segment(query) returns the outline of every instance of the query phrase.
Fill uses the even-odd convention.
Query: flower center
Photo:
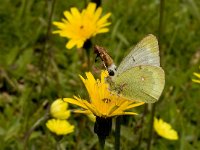
[[[110,103],[111,101],[111,99],[105,98],[104,98],[101,100],[105,103]]]
[[[83,29],[85,27],[82,25],[81,24],[80,29]]]

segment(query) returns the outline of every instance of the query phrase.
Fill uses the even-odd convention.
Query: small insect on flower
[[[95,45],[95,52],[99,58],[100,57],[103,62],[105,67],[108,71],[111,78],[110,85],[111,91],[116,93],[116,94],[120,93],[124,98],[131,100],[135,100],[144,102],[149,103],[153,103],[157,101],[162,93],[165,83],[165,77],[164,70],[160,66],[160,61],[158,45],[158,41],[154,35],[150,34],[141,40],[121,62],[117,69],[112,59],[108,54],[104,48]]]
[[[171,125],[165,122],[161,119],[154,118],[154,128],[158,135],[160,135],[160,136],[170,140],[176,140],[178,139],[178,135],[176,131],[173,129],[172,129]]]
[[[67,48],[70,49],[76,46],[79,48],[83,47],[85,41],[96,35],[96,34],[105,33],[109,31],[110,30],[106,27],[112,24],[106,20],[111,16],[111,13],[108,13],[102,17],[101,16],[102,12],[102,8],[100,7],[96,8],[96,4],[94,3],[89,3],[86,9],[83,9],[82,12],[78,12],[80,11],[75,7],[71,8],[71,12],[67,11],[64,12],[64,16],[67,18],[62,19],[62,22],[54,22],[52,23],[60,29],[53,32],[54,33],[58,33],[61,37],[65,37],[69,39],[68,43],[66,45]]]

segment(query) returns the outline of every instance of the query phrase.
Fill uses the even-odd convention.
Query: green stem
[[[56,150],[61,150],[60,143],[59,141],[56,141]]]
[[[164,53],[163,49],[161,52],[161,43],[162,43],[161,39],[163,32],[163,22],[164,14],[165,0],[160,0],[160,14],[159,21],[158,34],[158,38],[159,48],[161,53],[160,58],[161,56],[161,60],[162,60]]]
[[[120,139],[121,125],[121,116],[118,116],[116,119],[116,123],[115,127],[116,125],[115,130],[115,150],[120,150]]]
[[[83,48],[85,49],[86,53],[87,60],[88,70],[90,70],[90,51],[92,47],[92,43],[91,39],[89,39],[85,41]]]
[[[26,134],[24,140],[24,150],[28,149],[27,148],[27,143],[30,136],[37,126],[38,127],[43,121],[47,120],[47,119],[49,115],[47,114],[45,114],[45,115],[38,119],[33,125],[30,129]]]
[[[45,41],[44,42],[42,51],[39,62],[40,68],[40,74],[41,78],[45,81],[43,82],[39,81],[42,83],[40,83],[42,88],[43,89],[45,88],[43,87],[47,85],[46,75],[47,77],[47,68],[48,68],[50,63],[50,59],[51,55],[49,50],[48,45],[50,38],[52,23],[52,19],[54,11],[56,0],[52,0],[51,4],[50,8],[51,7],[49,12],[48,13],[49,17],[48,15],[48,22],[47,29],[45,37]],[[43,91],[45,90],[42,90],[41,94],[39,95],[43,95]],[[44,61],[47,60],[47,62]]]
[[[99,146],[100,150],[104,150],[105,142],[106,137],[98,136],[99,142]]]
[[[164,0],[160,0],[159,16],[160,14],[159,19],[158,34],[158,39],[159,47],[161,54],[161,61],[164,54],[164,51],[161,51],[161,39],[163,31],[163,26],[164,10],[165,2]],[[153,136],[153,122],[156,109],[156,103],[154,103],[152,107],[151,115],[150,126],[149,133],[149,137],[147,146],[147,150],[150,150],[151,148],[151,143]]]
[[[45,37],[45,41],[43,45],[43,48],[41,56],[39,63],[41,66],[41,71],[45,70],[45,63],[41,61],[45,60],[44,59],[44,57],[47,57],[45,56],[50,54],[47,54],[47,50],[48,44],[50,38],[52,23],[52,19],[54,11],[56,0],[52,0],[50,11],[48,12],[49,14],[48,18],[48,22],[47,29]],[[49,62],[49,59],[48,60]]]
[[[90,49],[88,49],[87,52],[87,60],[88,70],[90,70]]]
[[[140,147],[142,141],[143,135],[144,121],[144,119],[147,113],[147,108],[148,104],[145,104],[144,106],[143,115],[142,116],[140,125],[142,126],[140,130],[139,141],[138,142],[138,146],[136,147]]]
[[[150,150],[151,148],[151,143],[153,135],[153,122],[156,108],[156,103],[154,103],[152,107],[151,115],[150,122],[149,136],[147,146],[147,150]]]
[[[100,150],[104,150],[105,142],[107,135],[108,137],[110,133],[112,128],[112,119],[111,117],[107,118],[99,117],[97,115],[96,120],[94,127],[94,131],[97,135],[99,140],[99,144]]]

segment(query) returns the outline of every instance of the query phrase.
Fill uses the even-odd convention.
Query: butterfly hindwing
[[[125,71],[119,75],[114,76],[112,79],[115,85],[114,84],[115,89],[110,89],[112,90],[126,98],[133,100],[144,101],[142,102],[152,103],[158,100],[163,90],[165,82],[165,77],[163,69],[161,67],[155,66],[143,65],[145,66],[137,66],[129,69]],[[116,88],[117,86],[118,90]]]

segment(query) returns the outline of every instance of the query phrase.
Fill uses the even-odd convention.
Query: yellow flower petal
[[[96,33],[105,33],[109,31],[109,29],[107,28],[103,28],[101,29]]]
[[[198,73],[194,73],[196,72],[192,73],[198,78],[200,78],[200,74]]]
[[[135,103],[134,103],[128,106],[127,109],[130,109],[144,104],[144,102],[137,102]]]
[[[122,112],[118,113],[114,113],[110,116],[113,117],[111,116],[115,116],[118,115],[116,116],[123,115],[139,115],[137,113],[131,112]]]
[[[193,82],[198,83],[200,84],[200,73],[193,72],[195,73],[192,74],[198,78],[199,79],[192,79]],[[200,69],[200,66],[199,67]]]
[[[65,26],[65,24],[61,22],[55,22],[57,21],[53,22],[53,25],[55,25],[59,28],[64,28]]]
[[[91,112],[87,110],[79,110],[75,109],[77,110],[73,110],[73,112],[77,113],[88,114],[86,115],[91,114]]]
[[[71,8],[71,12],[73,17],[77,19],[81,19],[81,14],[77,8]],[[72,20],[74,20],[73,18]]]
[[[99,26],[99,28],[102,28],[110,25],[112,23],[108,22],[106,23],[105,23]]]
[[[111,13],[109,13],[107,14],[100,19],[97,23],[98,26],[100,26],[105,23],[107,22],[107,20],[111,15]]]
[[[84,104],[83,102],[79,101],[78,100],[78,99],[67,98],[63,98],[64,101],[70,103],[81,107],[85,109],[87,109],[87,108]]]
[[[192,79],[192,81],[196,83],[200,83],[200,80]]]
[[[76,45],[76,41],[75,40],[72,40],[68,41],[68,43],[66,45],[67,48],[70,49]]]
[[[176,131],[173,129],[172,129],[171,125],[165,122],[161,119],[154,118],[154,128],[155,130],[158,134],[159,135],[167,139],[172,140],[176,140],[178,139],[178,135]]]
[[[79,48],[83,47],[84,43],[82,40],[78,40],[77,43],[77,48]]]
[[[95,13],[96,5],[95,3],[89,3],[86,9],[86,13],[91,14],[91,15]]]
[[[99,6],[94,14],[94,21],[97,21],[100,17],[102,13],[102,8],[100,7]]]
[[[93,114],[89,114],[87,115],[89,119],[93,122],[97,121],[96,120],[96,116],[93,115]]]
[[[52,132],[58,135],[64,135],[74,132],[74,127],[73,125],[69,125],[71,124],[65,120],[53,119],[49,120],[48,120],[46,124],[47,128]]]
[[[69,22],[73,21],[73,17],[71,13],[68,11],[64,11],[64,15]]]

